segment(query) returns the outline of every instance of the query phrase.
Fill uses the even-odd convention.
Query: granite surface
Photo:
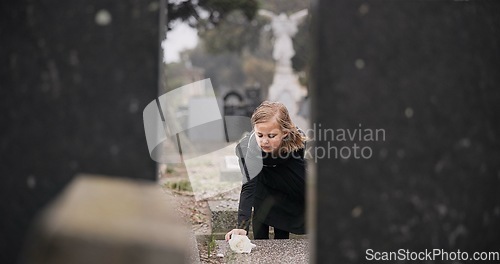
[[[264,264],[273,263],[285,263],[304,264],[309,263],[309,242],[305,239],[292,239],[276,240],[272,239],[270,240],[252,240],[251,242],[257,246],[248,254],[242,253],[234,253],[230,248],[228,243],[224,240],[217,240],[216,242],[218,249],[217,254],[224,254],[223,261],[225,263],[260,263]]]
[[[209,208],[211,212],[212,232],[217,233],[223,233],[227,232],[232,229],[237,227],[238,207],[238,201],[226,200],[220,200],[218,201],[208,201]]]

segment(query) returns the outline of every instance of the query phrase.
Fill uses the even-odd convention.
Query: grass
[[[189,180],[178,180],[180,181],[169,182],[165,183],[165,187],[166,187],[173,190],[180,191],[192,192],[193,190],[191,184]]]
[[[166,170],[167,175],[168,174],[171,174],[175,172],[175,168],[174,168],[170,166],[168,166]]]
[[[207,241],[207,249],[208,257],[211,257],[211,253],[216,250],[216,244],[214,235],[212,234],[209,241]]]

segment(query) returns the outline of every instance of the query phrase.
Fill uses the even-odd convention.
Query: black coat
[[[253,206],[254,212],[253,217],[270,226],[296,234],[305,234],[305,172],[304,149],[276,158],[271,157],[260,150],[255,139],[255,135],[252,133],[243,138],[236,147],[236,154],[239,158],[241,171],[244,177],[240,198],[238,214],[238,227],[248,230]]]

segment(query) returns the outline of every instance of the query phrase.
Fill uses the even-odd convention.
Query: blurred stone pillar
[[[15,263],[22,245],[26,230],[33,218],[77,173],[84,172],[156,180],[156,166],[149,156],[143,126],[142,111],[147,104],[158,96],[160,52],[162,2],[157,0],[137,1],[86,1],[22,0],[2,2],[0,10],[0,56],[3,62],[0,67],[1,142],[0,149],[2,160],[0,168],[1,185],[0,198],[2,218],[0,228],[0,257],[4,263]]]
[[[311,94],[312,126],[316,126],[316,145],[310,152],[318,154],[310,163],[314,170],[310,183],[311,227],[313,245],[311,251],[313,263],[365,263],[367,250],[382,251],[441,249],[448,251],[467,251],[471,257],[474,251],[497,251],[500,247],[500,120],[500,18],[500,2],[488,1],[361,1],[317,0],[313,6],[313,62]],[[328,128],[339,134],[338,129],[366,132],[384,129],[385,138],[332,139]],[[334,148],[348,147],[351,152],[344,151],[343,158],[334,156]],[[353,145],[358,145],[358,158],[354,158]],[[360,157],[360,148],[365,148],[365,157]]]

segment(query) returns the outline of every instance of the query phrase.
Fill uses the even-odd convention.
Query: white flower
[[[252,248],[256,247],[256,245],[252,243],[248,237],[244,235],[240,235],[232,234],[231,238],[229,241],[230,249],[237,253],[250,253],[252,249]]]

